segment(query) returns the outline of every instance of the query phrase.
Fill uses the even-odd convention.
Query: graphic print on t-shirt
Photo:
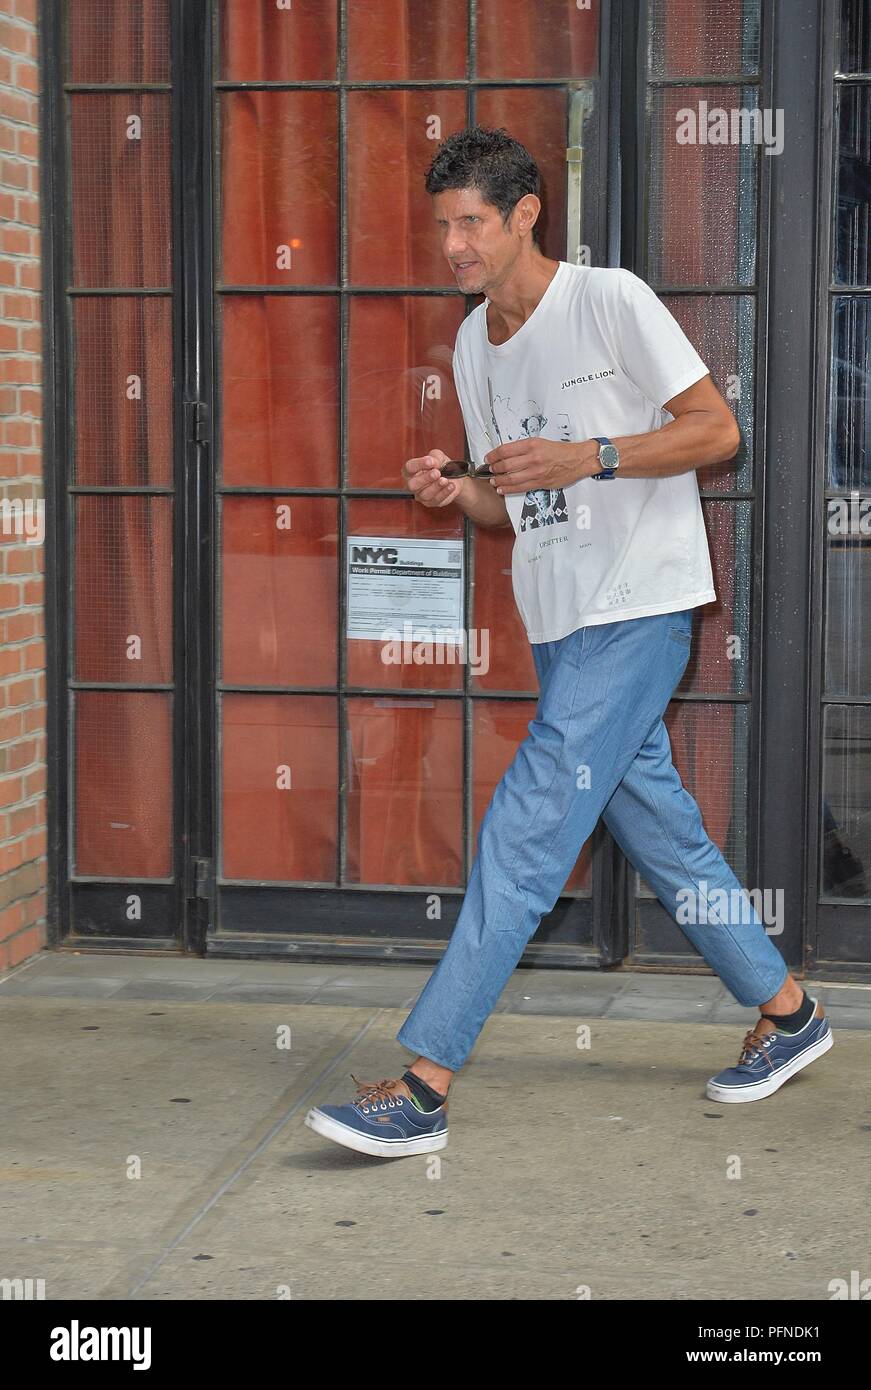
[[[501,439],[508,442],[525,437],[539,436],[549,420],[538,403],[531,399],[524,401],[518,411],[513,408],[509,396],[504,399],[497,395],[493,400],[494,423]],[[525,495],[519,526],[520,532],[568,521],[568,512],[564,489],[548,489],[528,491]],[[568,416],[562,413],[558,418],[561,437],[567,439],[571,438],[571,428]],[[496,403],[500,404],[499,419],[496,418]]]

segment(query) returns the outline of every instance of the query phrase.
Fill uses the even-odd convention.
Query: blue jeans
[[[542,917],[552,910],[600,815],[622,850],[738,1002],[749,1007],[772,999],[788,978],[788,968],[747,897],[739,903],[741,885],[704,828],[698,805],[683,787],[673,763],[663,714],[690,658],[692,609],[580,628],[560,640],[531,646],[541,689],[534,719],[493,795],[479,829],[477,849],[462,907],[446,950],[396,1037],[402,1045],[452,1071],[461,1068]],[[690,893],[697,904],[694,916],[682,910]],[[717,889],[727,890],[710,903],[705,892]]]

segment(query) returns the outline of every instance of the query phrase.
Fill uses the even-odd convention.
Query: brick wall
[[[0,0],[0,970],[20,962],[44,946],[46,919],[46,730],[44,621],[44,530],[41,440],[41,334],[36,0]]]

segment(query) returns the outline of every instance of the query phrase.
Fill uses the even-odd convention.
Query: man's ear
[[[515,205],[514,214],[517,219],[517,230],[523,233],[529,232],[531,234],[533,226],[537,223],[541,208],[540,198],[533,194],[526,194]]]

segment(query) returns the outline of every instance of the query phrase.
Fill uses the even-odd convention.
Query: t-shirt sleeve
[[[617,357],[629,377],[646,398],[658,408],[707,374],[709,370],[675,318],[647,283],[630,271],[621,269],[617,279],[614,346]]]
[[[472,461],[477,465],[483,464],[485,455],[498,445],[498,440],[490,440],[473,385],[468,379],[466,366],[460,345],[459,334],[455,343],[452,363],[453,377],[457,395],[461,408]]]

